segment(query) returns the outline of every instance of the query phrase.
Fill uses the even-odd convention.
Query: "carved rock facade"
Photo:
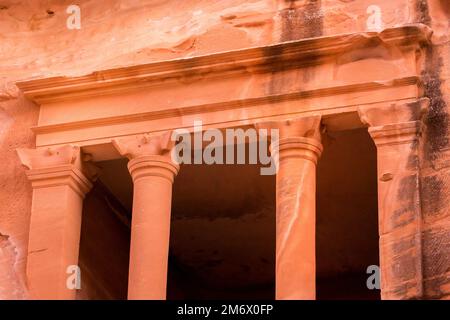
[[[0,30],[6,30],[0,45],[0,147],[2,152],[0,202],[0,299],[109,299],[146,299],[224,297],[295,299],[337,298],[341,287],[330,283],[361,272],[365,277],[364,265],[381,264],[381,299],[450,299],[450,204],[449,38],[450,5],[445,0],[345,1],[336,0],[274,1],[202,1],[167,2],[115,0],[83,3],[80,29],[68,29],[66,7],[59,1],[7,1],[0,5]],[[277,159],[277,177],[258,177],[252,167],[180,166],[171,159],[172,132],[181,129],[194,136],[194,121],[202,121],[204,129],[279,129],[279,141],[271,141],[272,156]],[[67,289],[67,266],[81,267],[81,290]],[[365,286],[365,280],[351,278],[347,287]]]

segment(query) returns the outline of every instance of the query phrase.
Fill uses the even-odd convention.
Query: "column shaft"
[[[279,139],[271,142],[271,152],[277,164],[276,197],[276,299],[305,300],[313,300],[316,296],[316,259],[315,252],[316,204],[316,165],[322,150],[322,146],[320,142],[320,116],[311,116],[283,121],[275,121],[256,125],[257,127],[273,130],[278,130]]]
[[[30,168],[27,175],[32,184],[33,190],[29,235],[27,267],[26,271],[29,290],[33,299],[75,299],[76,290],[66,285],[70,274],[66,273],[69,266],[78,265],[78,260],[83,198],[93,185],[74,164],[65,164],[67,159],[59,159],[61,153],[79,152],[78,148],[68,146],[62,148],[54,154],[46,155],[39,150],[18,150],[23,163]],[[53,158],[57,158],[56,163],[52,165]]]
[[[379,229],[380,260],[382,299],[401,299],[418,298],[422,296],[422,254],[421,231],[422,217],[421,217],[419,172],[418,137],[420,126],[420,121],[415,121],[391,126],[377,127],[368,128],[377,145]],[[390,135],[391,130],[395,130],[395,136]],[[404,132],[399,137],[398,132]]]
[[[276,242],[276,299],[293,299],[308,300],[315,299],[316,295],[315,227],[316,223],[315,211],[316,205],[316,164],[318,155],[321,151],[321,145],[315,139],[301,138],[287,139],[280,140],[279,149],[279,170],[277,175]]]
[[[358,112],[363,122],[369,125],[369,132],[377,147],[378,196],[380,265],[381,275],[381,299],[417,299],[423,297],[423,282],[422,223],[421,203],[420,190],[420,165],[419,157],[420,137],[423,124],[421,119],[429,103],[428,99],[421,99],[414,102],[406,103],[402,102],[388,106],[359,108]]]
[[[171,212],[172,187],[173,179],[179,169],[161,156],[148,156],[146,157],[139,157],[130,161],[129,169],[134,181],[133,215],[132,220],[128,299],[157,299],[161,300],[166,298],[166,291]]]
[[[161,300],[166,299],[167,274],[170,231],[172,188],[175,177],[179,170],[179,165],[174,163],[170,156],[170,151],[174,144],[171,138],[171,132],[166,132],[159,135],[140,135],[114,140],[113,144],[121,155],[129,158],[128,168],[133,180],[134,189],[131,236],[128,293],[128,299],[142,299]]]

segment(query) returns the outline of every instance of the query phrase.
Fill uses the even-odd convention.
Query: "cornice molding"
[[[420,134],[422,130],[423,124],[421,121],[411,121],[409,122],[387,125],[379,127],[369,127],[368,130],[369,133],[377,147],[389,145],[389,146],[410,143],[414,141],[419,139]]]
[[[381,107],[375,107],[367,106],[358,108],[358,113],[362,122],[368,126],[368,131],[377,146],[392,145],[408,143],[418,139],[424,125],[422,119],[428,110],[430,102],[429,98],[421,98],[413,102],[401,102],[393,103],[389,105]]]
[[[94,72],[88,75],[76,77],[55,77],[20,81],[15,84],[24,92],[25,96],[39,104],[53,102],[127,92],[133,90],[169,83],[178,79],[190,81],[200,77],[229,77],[237,73],[259,73],[320,64],[326,59],[355,48],[373,47],[381,44],[402,47],[421,46],[429,43],[432,32],[430,28],[422,24],[414,24],[386,29],[380,32],[364,32],[304,39],[261,47],[256,47],[206,55],[124,67]]]
[[[33,169],[26,172],[27,177],[31,181],[33,189],[46,188],[58,186],[68,186],[71,188],[82,198],[90,191],[93,185],[91,181],[78,169],[73,165],[62,165],[60,166],[43,168],[39,169]]]

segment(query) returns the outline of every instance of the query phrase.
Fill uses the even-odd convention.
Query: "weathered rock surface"
[[[38,122],[38,107],[24,98],[14,85],[14,81],[55,75],[74,76],[114,67],[200,55],[305,38],[367,30],[373,11],[368,11],[369,6],[376,4],[380,9],[382,28],[417,22],[425,23],[433,29],[433,44],[428,50],[423,74],[425,95],[431,99],[430,111],[427,116],[426,142],[421,154],[423,162],[421,181],[424,225],[423,234],[425,297],[450,299],[450,182],[450,122],[449,117],[450,89],[450,2],[446,0],[302,0],[295,1],[277,0],[235,0],[223,1],[197,0],[177,1],[150,0],[144,1],[130,0],[80,1],[81,15],[81,30],[69,30],[65,24],[69,15],[66,11],[72,0],[5,0],[0,2],[0,151],[2,161],[0,165],[0,299],[27,299],[25,271],[31,198],[31,189],[14,150],[20,147],[33,147],[34,136],[30,129]],[[108,294],[97,294],[102,298]]]

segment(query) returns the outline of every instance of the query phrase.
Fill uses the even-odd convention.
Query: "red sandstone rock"
[[[127,286],[128,242],[131,213],[152,211],[141,220],[159,232],[131,233],[130,287],[137,288],[129,298],[165,298],[166,287],[171,181],[179,170],[164,159],[160,170],[170,172],[170,180],[160,181],[152,175],[132,193],[132,181],[119,159],[130,154],[114,148],[112,139],[190,127],[198,117],[209,127],[247,126],[255,122],[278,121],[320,114],[330,136],[366,125],[378,148],[378,192],[382,299],[450,299],[450,215],[449,200],[450,153],[449,142],[450,59],[448,37],[450,6],[446,0],[378,1],[383,32],[368,31],[368,7],[375,2],[330,0],[314,1],[142,1],[122,0],[81,2],[81,30],[68,30],[66,4],[59,1],[11,0],[0,3],[0,146],[3,157],[0,172],[0,299],[55,298],[75,298],[75,292],[64,289],[66,264],[81,264],[83,286],[77,298],[125,298]],[[336,270],[364,270],[360,263],[372,259],[362,253],[345,254],[345,247],[358,246],[345,233],[329,239],[335,230],[344,224],[346,212],[355,222],[362,212],[377,210],[368,204],[374,195],[358,193],[351,183],[329,187],[328,181],[343,181],[332,158],[349,159],[344,147],[318,168],[318,219],[313,222],[315,178],[313,163],[291,158],[277,178],[277,185],[290,178],[286,192],[277,187],[277,247],[272,250],[265,235],[270,228],[271,206],[256,205],[273,191],[264,181],[265,191],[253,191],[260,182],[248,167],[231,180],[232,173],[224,176],[221,185],[232,201],[215,189],[205,173],[190,178],[208,188],[180,188],[175,184],[172,258],[181,268],[169,271],[169,288],[171,277],[181,279],[174,295],[189,296],[181,284],[187,270],[208,270],[198,273],[209,285],[223,288],[234,279],[250,288],[271,282],[271,260],[264,262],[271,252],[277,252],[276,298],[315,298],[315,274],[322,279]],[[15,149],[39,147],[21,160],[30,170],[51,170],[61,163],[72,167],[64,171],[70,182],[77,166],[87,166],[77,154],[77,163],[64,156],[69,144],[80,147],[86,158],[102,165],[106,187],[88,195],[84,203],[69,183],[50,193],[30,185]],[[428,111],[422,120],[414,102],[423,97],[429,98]],[[233,239],[221,244],[217,235],[246,234],[245,241]],[[188,230],[200,230],[210,242],[192,238]],[[309,253],[302,256],[280,255],[284,248]],[[343,197],[350,198],[337,211],[327,198],[337,202]],[[317,271],[313,271],[314,241],[319,249]],[[204,198],[212,198],[208,210],[195,206]],[[371,143],[353,132],[348,140],[336,140]],[[150,166],[161,155],[151,155],[144,163]],[[204,254],[194,251],[193,245],[208,248]],[[295,200],[307,201],[308,207],[297,207]],[[280,239],[295,239],[280,248]],[[330,258],[319,258],[327,250],[333,251]],[[298,227],[297,232],[285,226],[283,221]],[[180,181],[188,185],[181,166]],[[295,269],[307,260],[309,268]],[[83,185],[90,185],[88,169]],[[345,177],[355,185],[359,177]],[[251,261],[239,266],[229,261]],[[355,251],[376,251],[362,246]],[[369,189],[370,177],[361,183]],[[249,258],[239,250],[255,253]],[[138,163],[134,154],[129,166]],[[105,253],[118,247],[116,255]],[[363,165],[371,162],[361,155]],[[366,244],[362,230],[359,241]],[[295,220],[296,215],[312,220]],[[199,190],[209,197],[193,194]],[[340,186],[349,193],[339,194]],[[314,240],[314,225],[319,229]],[[76,223],[64,224],[74,217]],[[142,257],[135,253],[148,250]],[[279,217],[286,211],[287,220]],[[77,251],[81,240],[80,259]]]

